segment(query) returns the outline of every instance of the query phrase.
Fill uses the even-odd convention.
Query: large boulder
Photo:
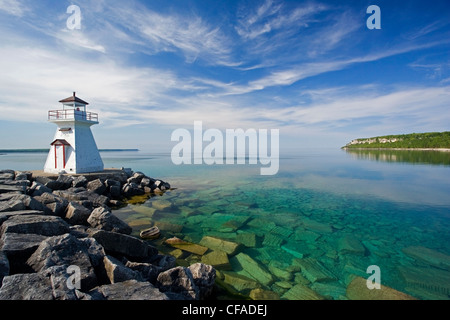
[[[96,230],[90,236],[95,239],[105,249],[106,253],[110,254],[114,256],[124,256],[132,260],[144,260],[156,255],[158,253],[157,249],[143,241],[137,238],[132,236],[119,233],[102,230]]]
[[[134,279],[138,280],[142,280],[140,273],[129,268],[117,259],[111,256],[106,255],[103,260],[105,271],[110,283],[114,283],[121,282]]]
[[[79,187],[86,187],[86,186],[88,182],[87,178],[84,176],[77,176],[79,177],[75,177],[72,182],[72,187],[78,188]]]
[[[196,263],[188,267],[191,272],[195,284],[199,290],[199,299],[202,300],[208,298],[213,292],[216,275],[215,269],[210,265],[206,265],[202,263]]]
[[[76,266],[80,268],[80,276],[81,290],[83,291],[91,289],[97,285],[97,278],[94,272],[94,268],[91,262],[88,250],[85,243],[69,234],[63,234],[65,235],[50,237],[43,241],[27,261],[27,263],[35,272],[43,271],[48,268],[54,266]]]
[[[123,185],[122,190],[122,192],[125,197],[131,197],[137,195],[141,195],[145,194],[145,191],[139,187],[139,185],[133,182],[129,183],[127,183]]]
[[[69,202],[65,199],[64,198],[59,196],[52,193],[45,192],[42,195],[34,197],[34,199],[40,202],[44,205],[44,210],[47,214],[59,216],[63,216]]]
[[[34,234],[49,236],[61,235],[70,231],[69,226],[66,222],[59,217],[54,216],[38,215],[19,215],[17,216],[13,216],[4,222],[0,228],[0,235],[7,233]]]
[[[121,233],[126,234],[131,234],[132,228],[127,224],[117,217],[108,209],[103,207],[98,208],[94,209],[86,221],[93,227],[99,229]]]
[[[26,264],[27,259],[34,253],[39,246],[41,242],[47,238],[47,236],[40,235],[34,234],[26,234],[12,233],[8,232],[4,233],[0,239],[0,249],[4,256],[8,258],[9,262],[9,269],[14,273],[30,272],[30,268]]]
[[[0,287],[1,289],[3,279],[4,277],[9,275],[10,270],[9,261],[5,253],[1,250],[0,251]]]
[[[33,182],[28,192],[31,196],[35,197],[36,196],[40,196],[44,193],[52,193],[52,189],[37,181],[33,181]]]
[[[95,179],[95,180],[88,182],[86,188],[89,191],[94,192],[100,195],[101,195],[106,191],[106,187],[104,183],[99,179]]]
[[[0,300],[53,300],[52,288],[50,279],[41,273],[29,273],[25,274],[17,274],[4,277],[2,286],[0,289]]]
[[[68,205],[66,210],[65,217],[66,221],[72,225],[89,225],[87,221],[91,213],[91,210],[76,202],[71,201]]]
[[[98,300],[169,300],[168,296],[160,291],[153,285],[149,282],[140,282],[136,280],[129,280],[113,284],[105,285],[100,286],[89,292],[93,299]]]
[[[199,289],[196,285],[191,271],[189,268],[179,266],[160,273],[157,278],[157,287],[163,292],[170,295],[171,294],[175,295],[175,297],[179,299],[194,300],[198,300],[200,295],[199,293]]]

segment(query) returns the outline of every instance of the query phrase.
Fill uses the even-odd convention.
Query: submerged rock
[[[239,244],[237,243],[221,239],[209,236],[204,236],[199,243],[199,244],[214,250],[219,250],[224,252],[230,255],[234,255],[237,251],[239,247]]]
[[[325,299],[313,290],[306,286],[302,284],[297,284],[294,286],[281,296],[281,299],[294,300],[323,300]]]
[[[236,263],[247,273],[249,277],[255,279],[260,283],[267,286],[271,284],[274,280],[271,274],[267,271],[256,261],[246,254],[241,252],[231,259]]]
[[[172,238],[166,240],[165,243],[175,248],[192,253],[196,254],[201,256],[201,255],[205,254],[208,250],[208,248],[207,247],[196,244],[182,240],[176,237],[172,237]]]
[[[435,250],[431,249],[421,246],[412,246],[402,249],[403,252],[409,256],[420,261],[427,263],[435,267],[448,270],[450,271],[450,256],[442,253]]]
[[[368,289],[367,284],[367,280],[361,277],[357,277],[347,286],[346,293],[347,297],[352,300],[416,300],[415,298],[407,294],[385,286],[381,284],[381,289]]]

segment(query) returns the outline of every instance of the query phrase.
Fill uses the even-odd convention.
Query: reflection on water
[[[442,151],[437,151],[429,150],[431,151],[417,150],[376,150],[354,149],[346,149],[346,152],[354,157],[354,158],[359,159],[376,161],[391,162],[395,162],[417,164],[447,165],[446,166],[450,165],[450,152]]]

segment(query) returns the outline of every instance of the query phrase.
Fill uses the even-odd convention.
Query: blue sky
[[[47,110],[60,108],[58,101],[71,95],[72,91],[90,103],[88,110],[99,113],[100,123],[92,128],[99,148],[138,148],[148,151],[170,152],[175,143],[170,141],[171,132],[177,128],[192,130],[194,121],[203,121],[204,128],[233,129],[280,129],[281,150],[309,147],[339,147],[355,138],[389,134],[450,130],[450,4],[449,0],[417,1],[280,1],[273,0],[245,1],[132,1],[108,0],[88,1],[0,0],[0,148],[47,148],[57,126],[47,122]],[[373,4],[381,8],[381,30],[370,30],[366,27],[367,7]],[[81,29],[69,30],[66,24],[68,18],[67,7],[73,4],[79,6],[82,15]]]

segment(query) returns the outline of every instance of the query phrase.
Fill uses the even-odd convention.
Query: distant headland
[[[409,134],[395,135],[390,135],[368,138],[354,139],[346,145],[341,148],[343,149],[392,149],[403,150],[401,149],[410,150],[427,150],[446,151],[450,151],[450,131],[444,132],[413,133]]]

